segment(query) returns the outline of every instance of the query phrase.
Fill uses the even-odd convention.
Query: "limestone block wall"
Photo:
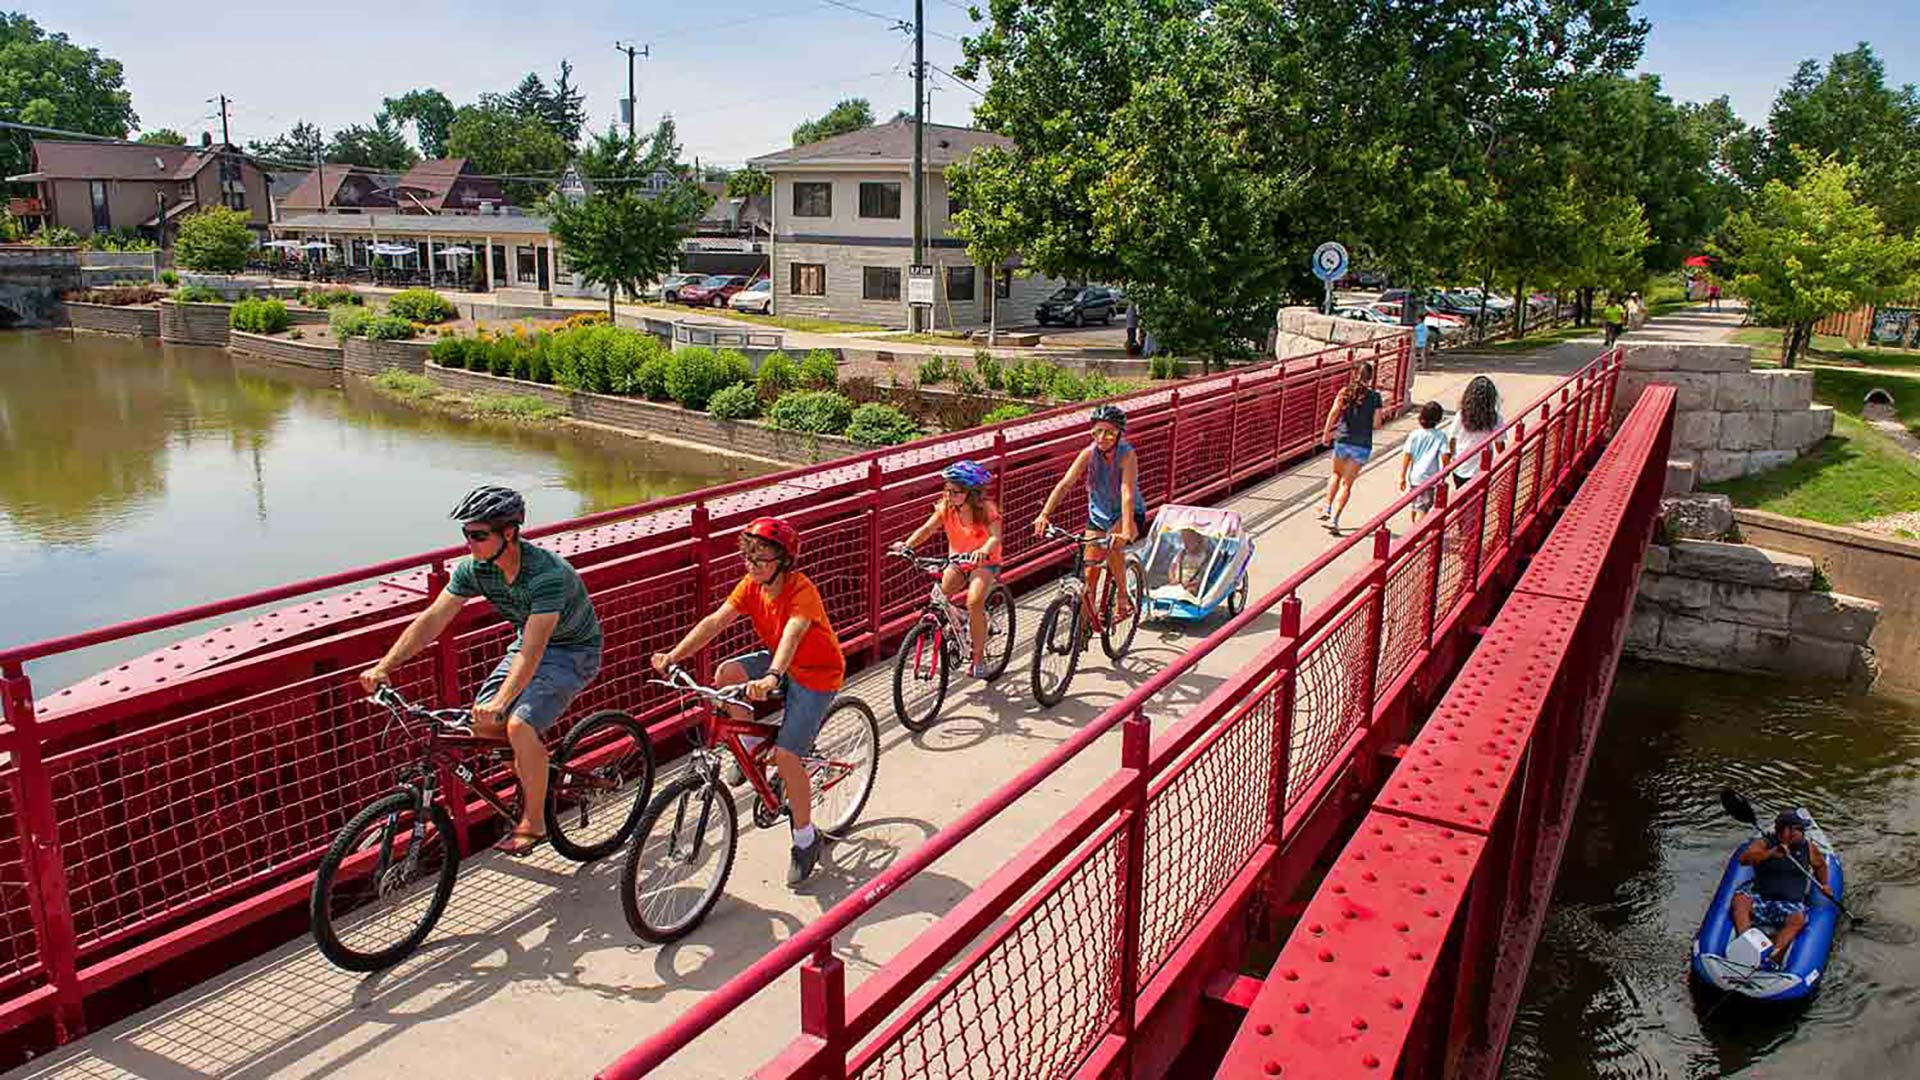
[[[1813,375],[1806,371],[1771,370],[1753,371],[1747,345],[1656,343],[1627,348],[1614,406],[1616,422],[1625,415],[1647,385],[1658,383],[1676,387],[1676,406],[1671,459],[1700,482],[1713,483],[1769,470],[1789,463],[1832,433],[1833,408],[1812,403]]]
[[[346,338],[340,343],[344,370],[371,376],[387,370],[400,370],[415,374],[424,372],[430,344],[424,342],[376,340],[361,338]]]
[[[303,343],[289,339],[264,336],[235,330],[230,333],[229,349],[233,352],[305,367],[336,371],[341,370],[344,365],[342,348]]]
[[[1308,307],[1286,307],[1277,312],[1274,357],[1282,360],[1323,351],[1330,345],[1360,344],[1384,337],[1410,334],[1411,330],[1375,323],[1330,316]]]
[[[224,347],[229,344],[231,303],[182,303],[166,301],[160,304],[160,337],[165,343]]]
[[[1740,544],[1680,539],[1669,545],[1651,547],[1643,572],[1626,643],[1629,655],[1696,668],[1764,673],[1802,679],[1870,683],[1877,671],[1870,640],[1881,609],[1875,600],[1814,589],[1814,563],[1806,557]]]
[[[128,305],[118,306],[62,301],[66,324],[73,329],[151,338],[160,337],[160,311],[157,307]]]

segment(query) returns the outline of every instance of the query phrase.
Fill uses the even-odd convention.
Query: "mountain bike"
[[[953,603],[942,586],[944,570],[951,565],[971,569],[973,563],[957,556],[920,556],[907,548],[888,552],[931,574],[933,583],[919,619],[902,640],[896,655],[892,684],[895,712],[903,726],[915,732],[927,730],[937,719],[954,669],[966,669],[972,640],[967,611]],[[1015,610],[1010,591],[996,581],[985,598],[987,629],[983,658],[987,666],[986,680],[998,678],[1009,664],[1014,642]]]
[[[382,686],[370,699],[391,714],[383,739],[397,727],[413,736],[415,723],[424,724],[426,737],[418,756],[400,769],[399,788],[362,808],[336,836],[318,866],[310,897],[310,928],[321,953],[340,968],[367,973],[389,967],[414,952],[443,913],[455,882],[459,856],[451,819],[438,786],[444,770],[452,773],[510,826],[519,821],[518,795],[504,796],[491,779],[503,772],[511,778],[512,748],[503,741],[473,735],[470,709],[428,709],[411,702],[391,686]],[[574,725],[550,760],[544,815],[548,839],[559,854],[578,862],[593,861],[613,852],[630,834],[648,800],[654,779],[654,754],[646,731],[632,716],[617,710],[602,710]]]
[[[769,829],[789,815],[779,778],[772,766],[772,752],[780,727],[778,721],[736,718],[728,709],[751,706],[743,684],[718,689],[700,684],[682,668],[674,665],[665,679],[648,682],[700,698],[707,712],[689,732],[693,742],[684,773],[663,787],[635,832],[622,874],[621,895],[627,924],[648,943],[667,943],[680,939],[700,924],[724,891],[737,851],[738,823],[733,795],[721,775],[724,750],[751,784],[754,824]],[[838,840],[857,818],[874,788],[880,739],[873,711],[857,698],[842,695],[826,713],[812,752],[801,757],[810,777],[815,824],[826,837]],[[759,740],[750,750],[744,739]]]
[[[1133,604],[1129,618],[1117,624],[1112,615],[1118,593],[1110,574],[1104,571],[1097,576],[1101,597],[1099,612],[1090,611],[1086,602],[1086,548],[1090,546],[1100,551],[1102,567],[1107,546],[1116,541],[1112,533],[1081,535],[1049,525],[1045,534],[1048,539],[1071,541],[1073,545],[1072,569],[1060,581],[1059,593],[1044,611],[1035,640],[1031,671],[1031,684],[1035,699],[1048,708],[1062,700],[1079,665],[1080,654],[1095,628],[1101,636],[1103,650],[1110,659],[1118,660],[1127,653],[1137,632],[1144,595],[1144,571],[1137,556],[1129,552],[1124,562],[1126,579],[1122,585]]]

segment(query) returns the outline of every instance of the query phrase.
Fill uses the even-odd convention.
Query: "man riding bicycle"
[[[410,624],[378,663],[359,674],[360,684],[369,694],[390,680],[390,673],[432,643],[458,615],[466,599],[482,595],[516,630],[515,640],[481,687],[472,712],[472,730],[478,737],[508,741],[511,746],[522,799],[519,822],[496,847],[509,855],[524,856],[545,839],[542,815],[548,778],[548,754],[541,737],[561,717],[574,697],[598,674],[602,660],[602,631],[582,578],[561,556],[521,539],[526,507],[521,496],[509,488],[486,485],[471,490],[448,516],[460,522],[469,554],[454,565],[445,589]]]
[[[1034,536],[1044,536],[1058,503],[1068,488],[1084,475],[1088,484],[1088,541],[1085,552],[1087,596],[1098,597],[1097,584],[1103,564],[1117,582],[1125,582],[1125,546],[1133,542],[1145,527],[1148,512],[1138,484],[1138,454],[1124,438],[1127,421],[1125,411],[1110,403],[1097,406],[1091,413],[1091,443],[1078,454],[1050,493],[1041,512],[1033,521]],[[1122,588],[1115,599],[1114,620],[1123,624],[1132,614],[1131,599]],[[1088,620],[1096,619],[1095,604],[1088,603]],[[1107,532],[1118,544],[1094,534]]]
[[[782,720],[773,755],[790,810],[792,834],[788,885],[798,885],[812,875],[821,855],[822,839],[812,823],[810,778],[799,755],[810,753],[822,723],[845,679],[845,660],[816,586],[793,566],[799,550],[799,534],[793,525],[777,517],[760,517],[747,525],[739,541],[747,572],[719,607],[695,624],[671,651],[652,655],[652,667],[663,673],[698,652],[743,614],[749,618],[765,648],[731,658],[718,666],[714,682],[719,688],[744,683],[749,700],[765,701],[778,690],[785,696]],[[731,709],[739,720],[751,718],[748,709]]]

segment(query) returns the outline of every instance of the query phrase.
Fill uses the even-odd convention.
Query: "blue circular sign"
[[[1329,282],[1337,279],[1344,274],[1349,264],[1348,252],[1341,243],[1331,241],[1322,244],[1314,251],[1311,262],[1312,270],[1317,278]]]

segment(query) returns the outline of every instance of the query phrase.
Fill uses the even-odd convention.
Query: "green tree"
[[[571,77],[572,69],[570,62],[564,59],[560,63],[559,74],[545,103],[542,118],[550,129],[563,141],[570,145],[578,141],[586,123],[583,92],[573,85]]]
[[[405,171],[420,160],[420,156],[407,141],[391,115],[384,111],[376,115],[372,126],[354,125],[335,133],[327,146],[325,157],[328,163],[351,164],[387,171]]]
[[[322,153],[326,144],[322,129],[301,119],[288,132],[268,140],[255,140],[248,143],[248,151],[254,156],[281,162],[307,164]]]
[[[772,188],[771,175],[762,170],[749,167],[736,170],[728,175],[726,192],[729,197],[742,198],[771,194]]]
[[[187,144],[187,137],[176,130],[169,128],[161,128],[149,131],[143,131],[137,139],[138,143],[153,145],[167,145],[182,146]]]
[[[432,159],[445,158],[448,134],[457,110],[451,100],[437,88],[413,89],[398,97],[383,99],[383,113],[392,117],[394,121],[413,124],[416,142],[422,155]]]
[[[1920,288],[1920,239],[1888,234],[1877,211],[1860,195],[1864,166],[1802,150],[1796,163],[1797,183],[1769,180],[1747,208],[1729,217],[1718,253],[1724,260],[1732,294],[1746,299],[1758,320],[1783,327],[1782,366],[1792,367],[1810,339],[1813,325],[1826,316]]]
[[[175,261],[181,268],[212,273],[233,273],[243,269],[254,244],[254,235],[249,227],[250,217],[247,212],[221,207],[210,207],[182,218],[178,229],[173,250]]]
[[[800,146],[872,126],[874,119],[870,102],[864,98],[849,98],[838,102],[825,115],[798,125],[792,132],[793,145]]]
[[[123,86],[123,64],[92,49],[73,44],[64,33],[47,33],[29,15],[0,11],[0,119],[123,139],[138,122],[129,93]],[[0,176],[27,172],[31,161],[30,135],[11,130],[0,137]]]
[[[569,268],[583,280],[608,288],[609,317],[615,313],[616,291],[623,291],[630,300],[638,297],[641,287],[670,271],[677,260],[681,239],[711,203],[710,197],[687,179],[687,171],[677,160],[680,149],[672,120],[663,120],[641,151],[610,129],[581,155],[582,167],[621,170],[599,175],[647,175],[660,170],[682,179],[652,198],[642,197],[632,185],[607,185],[576,205],[554,195],[545,203],[553,235],[563,247]]]
[[[1907,233],[1920,226],[1920,105],[1920,90],[1910,83],[1896,88],[1887,84],[1884,65],[1868,44],[1861,43],[1853,51],[1834,55],[1825,67],[1813,60],[1804,61],[1776,99],[1769,118],[1764,177],[1794,183],[1806,162],[1796,148],[1860,165],[1860,191],[1879,212],[1883,223],[1894,232]]]
[[[557,175],[572,155],[568,146],[540,120],[495,107],[470,106],[459,109],[449,131],[448,150],[450,156],[469,159],[476,171],[491,175],[530,176]],[[543,180],[507,180],[501,184],[510,201],[524,206],[536,201],[549,185]]]

